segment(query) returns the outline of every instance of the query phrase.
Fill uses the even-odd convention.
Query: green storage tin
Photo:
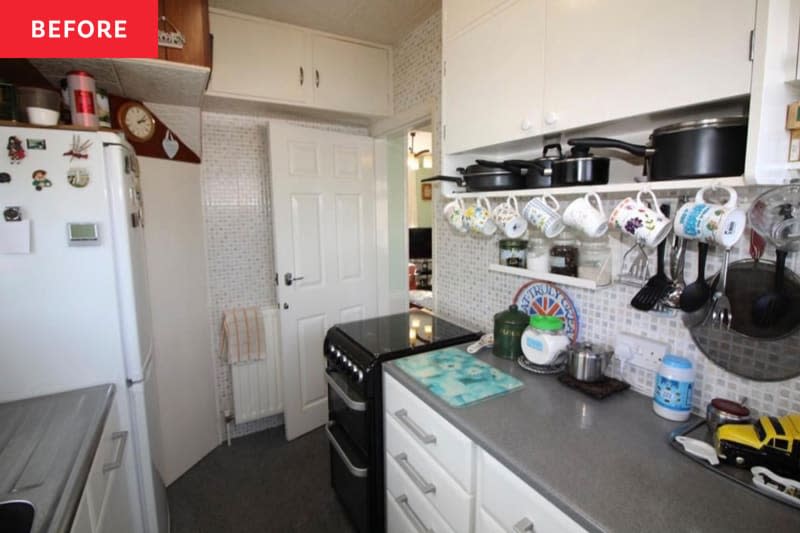
[[[528,325],[530,318],[527,314],[519,310],[516,305],[512,305],[506,310],[498,313],[494,315],[494,339],[493,352],[496,356],[508,359],[515,359],[522,355],[521,342],[521,338],[522,334]]]

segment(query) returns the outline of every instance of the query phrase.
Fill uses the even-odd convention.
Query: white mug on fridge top
[[[524,217],[535,227],[542,231],[547,239],[552,239],[561,233],[565,227],[560,214],[558,213],[559,205],[558,201],[551,194],[545,194],[542,196],[531,199],[525,206],[522,213]]]
[[[588,236],[593,238],[602,237],[608,230],[608,224],[605,213],[602,206],[602,202],[598,194],[594,192],[590,192],[582,197],[578,198],[569,204],[563,215],[563,220],[565,224],[580,230]],[[596,206],[591,204],[594,198]]]
[[[492,214],[493,219],[498,227],[508,238],[513,239],[521,237],[527,229],[527,220],[519,214],[517,199],[513,196],[509,196],[506,202],[500,203],[493,209]]]
[[[709,243],[716,243],[726,248],[730,248],[740,239],[744,232],[746,223],[746,213],[737,207],[738,196],[733,188],[725,186],[719,187],[728,193],[728,200],[723,204],[712,203],[705,200],[705,195],[709,190],[713,190],[715,186],[706,186],[697,191],[695,201],[683,205],[676,214],[674,222],[674,230],[677,235],[686,239],[694,239]]]
[[[654,193],[648,189],[639,192],[635,198],[628,197],[623,200],[614,208],[609,219],[609,225],[633,236],[640,242],[653,249],[668,236],[671,228],[671,221],[659,211],[649,208],[642,199],[642,194],[648,194],[652,201],[652,205],[657,208],[658,201]]]

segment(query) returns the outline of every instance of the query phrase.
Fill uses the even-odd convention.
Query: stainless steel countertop
[[[0,501],[15,500],[28,500],[35,506],[35,514],[32,532],[66,532],[70,529],[113,398],[115,387],[110,384],[0,404]]]
[[[653,413],[651,399],[629,390],[598,401],[558,382],[555,377],[534,375],[522,369],[514,362],[497,358],[484,349],[476,357],[525,382],[524,388],[462,408],[451,408],[391,362],[383,365],[384,371],[399,381],[480,446],[589,531],[612,532],[646,531],[650,533],[682,531],[703,532],[730,531],[800,531],[800,511],[739,486],[684,456],[669,445],[668,434],[681,424],[664,420]]]

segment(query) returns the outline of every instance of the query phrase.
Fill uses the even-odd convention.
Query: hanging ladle
[[[712,290],[705,278],[705,267],[709,247],[708,243],[702,242],[698,242],[698,273],[696,281],[686,286],[680,296],[679,305],[681,310],[685,312],[692,312],[702,308],[711,295]]]

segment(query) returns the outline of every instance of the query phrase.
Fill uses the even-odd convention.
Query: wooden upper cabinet
[[[166,60],[206,67],[211,67],[211,45],[210,41],[208,0],[159,0],[159,14],[165,16],[167,20],[185,36],[186,42],[182,49],[159,47],[159,57]],[[171,26],[163,21],[159,21],[159,28],[168,31],[176,31]]]
[[[211,31],[214,37],[214,62],[208,92],[218,96],[230,96],[247,99],[266,100],[290,103],[310,103],[312,96],[312,74],[310,66],[310,52],[307,33],[295,27],[232,14],[211,13]]]
[[[313,45],[314,85],[314,102],[317,107],[336,110],[357,112],[374,115],[389,115],[391,111],[391,79],[389,53],[387,49],[360,44],[322,35],[313,35]]]
[[[750,33],[755,24],[756,0],[607,0],[600,2],[575,2],[560,0],[547,0],[545,25],[547,49],[544,72],[544,131],[555,131],[747,94],[750,90],[752,63],[749,58]]]

